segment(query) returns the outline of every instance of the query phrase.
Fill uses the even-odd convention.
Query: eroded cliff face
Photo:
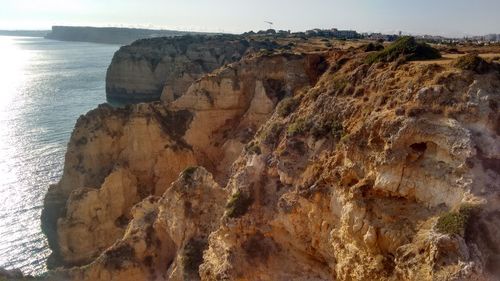
[[[218,182],[224,185],[229,175],[231,165],[241,152],[244,147],[253,137],[262,124],[266,122],[271,116],[277,103],[285,97],[307,89],[317,81],[319,74],[310,70],[327,66],[321,54],[304,54],[280,53],[268,55],[251,55],[236,63],[225,66],[208,75],[191,85],[184,95],[167,105],[172,110],[186,109],[193,113],[193,121],[184,135],[185,141],[191,145],[197,157],[198,164],[213,172]]]
[[[275,48],[275,44],[264,42],[248,41],[244,37],[227,35],[215,36],[199,36],[189,35],[175,38],[158,38],[138,40],[130,45],[122,47],[115,54],[107,72],[106,81],[106,91],[108,99],[142,102],[147,101],[159,101],[160,97],[164,100],[170,101],[182,95],[193,82],[205,74],[209,73],[226,64],[239,61],[247,51],[256,50],[263,48]]]
[[[189,168],[166,191],[161,197],[152,196],[147,198],[133,208],[131,212],[133,217],[127,228],[124,236],[87,268],[75,268],[70,271],[71,280],[190,280],[197,279],[198,273],[197,266],[200,262],[203,251],[206,247],[208,234],[217,229],[219,220],[224,211],[224,206],[219,202],[224,202],[228,193],[216,183],[211,174],[203,168]]]
[[[235,162],[236,170],[227,187],[243,210],[221,225],[211,236],[200,272],[202,280],[496,280],[500,238],[498,209],[500,175],[499,116],[498,110],[500,78],[497,71],[481,75],[454,69],[442,65],[418,63],[368,66],[358,59],[359,54],[345,53],[332,61],[333,66],[307,94],[295,97],[295,110],[280,116],[279,110],[262,129],[254,141],[260,147],[261,155],[248,153]]]
[[[122,235],[131,217],[128,212],[131,207],[150,194],[162,194],[165,190],[163,182],[171,183],[185,167],[197,163],[194,154],[180,137],[187,128],[193,116],[188,111],[168,112],[162,105],[144,104],[138,106],[121,109],[116,109],[103,105],[79,119],[71,138],[66,156],[63,176],[58,184],[51,187],[46,197],[42,220],[44,229],[54,253],[49,261],[49,266],[62,264],[77,265],[88,263]],[[175,127],[165,125],[168,119],[168,124],[176,124]]]
[[[323,58],[318,54],[276,54],[272,55],[255,55],[224,67],[194,83],[185,94],[174,102],[143,104],[117,109],[104,105],[80,118],[73,133],[67,152],[64,173],[61,181],[50,189],[43,216],[44,228],[54,252],[51,260],[54,266],[63,265],[83,265],[89,263],[125,234],[128,223],[132,217],[130,211],[134,205],[149,195],[160,196],[186,167],[201,165],[212,172],[218,183],[224,186],[229,176],[231,165],[257,130],[272,114],[277,103],[285,96],[305,88],[316,82],[318,74],[309,69],[317,69]]]
[[[323,53],[299,53],[249,54],[239,61],[222,67],[196,81],[178,99],[117,109],[102,106],[79,120],[69,146],[64,176],[47,197],[45,212],[51,246],[65,265],[87,265],[64,270],[65,278],[73,280],[498,280],[500,256],[500,73],[498,64],[490,63],[480,71],[459,69],[448,59],[431,62],[395,62],[368,64],[362,47]]]

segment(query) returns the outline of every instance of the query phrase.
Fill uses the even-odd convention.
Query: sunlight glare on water
[[[22,269],[25,274],[39,275],[46,271],[45,261],[50,252],[40,226],[40,217],[44,196],[50,184],[56,183],[61,176],[66,146],[77,117],[105,101],[105,73],[113,54],[120,46],[85,43],[52,41],[39,38],[5,37],[0,36],[0,230],[0,267]]]
[[[24,52],[17,48],[12,37],[0,37],[0,47],[1,45],[0,59],[2,66],[0,69],[0,75],[1,79],[0,90],[2,93],[2,99],[0,105],[0,114],[5,112],[3,109],[9,105],[15,95],[17,89],[22,83],[25,76],[23,72],[26,64],[30,58],[29,58],[32,53],[28,52]]]

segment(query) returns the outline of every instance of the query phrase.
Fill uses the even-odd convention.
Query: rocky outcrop
[[[208,234],[216,229],[224,212],[224,206],[219,202],[224,202],[226,197],[226,191],[219,186],[205,169],[193,167],[184,171],[177,181],[170,186],[161,198],[155,197],[149,197],[134,207],[132,211],[133,217],[124,236],[85,269],[73,269],[70,273],[72,280],[93,280],[97,281],[124,280],[190,280],[197,279],[197,268],[202,261],[203,252],[207,246]]]
[[[24,277],[22,272],[19,270],[8,270],[1,268],[0,269],[0,280],[5,280],[7,279],[12,280],[17,279],[21,279]]]
[[[150,195],[160,196],[185,168],[200,164],[213,173],[217,181],[223,186],[229,177],[230,165],[239,155],[242,149],[260,127],[272,114],[275,106],[283,97],[314,83],[318,78],[307,69],[316,69],[321,60],[321,55],[286,54],[256,55],[222,68],[194,83],[182,97],[171,103],[140,104],[117,110],[104,105],[78,120],[67,151],[64,173],[59,184],[51,188],[46,198],[46,207],[43,214],[44,228],[54,252],[54,265],[81,265],[89,263],[124,234],[131,217],[130,211],[133,205]]]
[[[231,165],[262,124],[271,116],[277,103],[285,97],[293,94],[315,83],[317,76],[313,73],[309,73],[309,69],[315,69],[321,61],[321,55],[310,55],[283,53],[284,54],[250,56],[238,62],[221,68],[191,85],[185,94],[167,106],[173,110],[186,109],[193,113],[193,121],[184,136],[185,141],[192,146],[193,150],[198,157],[198,163],[213,172],[218,182],[224,184],[229,174]]]
[[[163,100],[170,101],[182,95],[192,83],[205,74],[209,73],[226,64],[240,60],[248,50],[273,47],[275,45],[265,42],[247,41],[244,37],[228,35],[218,36],[184,36],[176,38],[156,38],[137,41],[130,45],[122,47],[115,54],[107,72],[106,81],[106,93],[108,100],[113,100],[133,102],[150,101],[159,101],[161,96]]]
[[[86,188],[82,188],[72,193],[67,202],[68,207],[65,218],[60,220],[57,225],[58,231],[58,240],[61,250],[61,254],[64,260],[69,264],[75,264],[88,263],[116,241],[117,237],[122,237],[124,233],[124,227],[130,219],[128,216],[129,211],[140,199],[138,192],[137,181],[136,177],[126,169],[120,168],[108,175],[100,189]]]
[[[188,128],[192,116],[188,111],[168,112],[160,105],[153,104],[117,109],[104,105],[79,118],[71,138],[66,155],[64,173],[59,183],[50,189],[45,199],[45,207],[42,216],[42,225],[53,251],[53,263],[51,258],[48,266],[58,266],[62,260],[66,264],[80,264],[88,262],[122,235],[130,218],[128,212],[132,206],[150,194],[162,194],[166,188],[162,182],[171,183],[185,167],[194,164],[196,160],[191,150],[179,136]],[[107,235],[98,235],[95,226],[102,230]],[[166,120],[171,124],[176,124],[175,128],[163,125]],[[75,236],[75,232],[80,232],[79,237]],[[80,211],[79,206],[87,209]]]
[[[69,146],[63,179],[49,191],[44,212],[51,245],[64,265],[87,265],[61,271],[71,280],[497,280],[500,273],[496,267],[500,256],[500,185],[500,112],[500,66],[490,62],[480,71],[461,69],[445,60],[434,63],[397,61],[367,64],[363,47],[320,53],[277,52],[248,54],[239,61],[222,67],[192,83],[185,93],[172,100],[117,109],[102,106],[78,121]],[[51,207],[50,202],[67,202],[67,208]],[[114,237],[101,238],[93,232],[104,232]]]
[[[275,114],[260,131],[254,142],[259,146],[260,155],[248,153],[236,162],[236,169],[227,187],[238,198],[250,198],[250,204],[240,204],[243,210],[222,224],[210,237],[209,248],[204,254],[204,262],[200,267],[201,280],[370,280],[495,280],[499,273],[492,265],[498,262],[500,235],[498,229],[499,151],[498,110],[500,77],[498,72],[481,75],[458,71],[445,66],[414,63],[400,66],[382,64],[370,67],[358,61],[356,54],[346,53],[335,61],[348,59],[347,63],[333,66],[306,95],[296,97],[297,109],[288,115]]]

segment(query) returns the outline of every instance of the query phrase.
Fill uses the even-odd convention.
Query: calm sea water
[[[0,267],[22,269],[24,273],[38,275],[45,271],[45,260],[50,252],[40,226],[40,217],[44,196],[50,184],[57,182],[62,173],[66,145],[77,118],[99,104],[105,102],[105,73],[114,53],[120,46],[85,43],[61,42],[38,38],[4,37],[0,36],[0,230]]]

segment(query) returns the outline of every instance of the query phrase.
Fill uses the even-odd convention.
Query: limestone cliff
[[[500,250],[500,65],[471,55],[457,60],[450,56],[434,61],[405,61],[402,56],[393,60],[367,62],[372,53],[359,45],[322,52],[283,51],[248,53],[238,61],[221,67],[195,81],[177,98],[119,109],[102,106],[79,119],[69,145],[63,179],[49,191],[44,212],[45,228],[54,251],[54,260],[65,266],[79,265],[53,274],[75,280],[499,280]]]
[[[59,183],[51,187],[45,200],[46,207],[42,215],[43,227],[53,251],[49,264],[58,265],[62,259],[67,264],[80,264],[88,262],[122,235],[127,224],[131,217],[128,212],[133,205],[149,194],[161,194],[164,190],[163,185],[157,185],[161,174],[161,180],[171,182],[187,166],[195,163],[194,155],[180,137],[188,127],[193,115],[186,111],[168,112],[161,106],[151,104],[116,110],[104,104],[79,119],[71,138],[66,155],[64,173]],[[64,221],[58,218],[65,216]],[[166,123],[176,126],[164,125]]]
[[[212,36],[197,36],[189,35],[175,38],[158,38],[139,40],[127,46],[122,47],[115,54],[107,72],[106,81],[106,91],[108,99],[113,100],[138,102],[143,101],[158,101],[161,97],[166,100],[172,100],[183,94],[192,83],[203,75],[212,71],[226,64],[240,60],[248,50],[275,47],[271,43],[252,41],[248,41],[244,37],[228,35]]]
[[[332,67],[307,94],[294,97],[292,110],[275,114],[260,131],[254,142],[261,154],[248,153],[235,162],[236,169],[227,187],[233,194],[229,201],[241,209],[236,213],[232,211],[216,232],[212,233],[200,272],[202,280],[496,280],[500,238],[499,225],[500,152],[498,111],[500,78],[498,70],[479,75],[436,64],[366,65],[357,53],[347,52],[333,56]]]
[[[49,265],[82,265],[90,262],[123,235],[132,216],[130,212],[132,206],[149,195],[161,196],[183,169],[200,164],[213,173],[219,183],[223,185],[229,176],[231,165],[258,129],[272,114],[277,103],[284,97],[309,86],[317,80],[317,75],[308,69],[316,69],[321,61],[321,56],[316,54],[284,54],[250,56],[236,63],[226,66],[194,83],[182,97],[171,103],[140,104],[122,109],[116,109],[103,105],[79,119],[73,132],[66,156],[64,173],[60,182],[49,190],[43,215],[44,228],[54,253]]]

